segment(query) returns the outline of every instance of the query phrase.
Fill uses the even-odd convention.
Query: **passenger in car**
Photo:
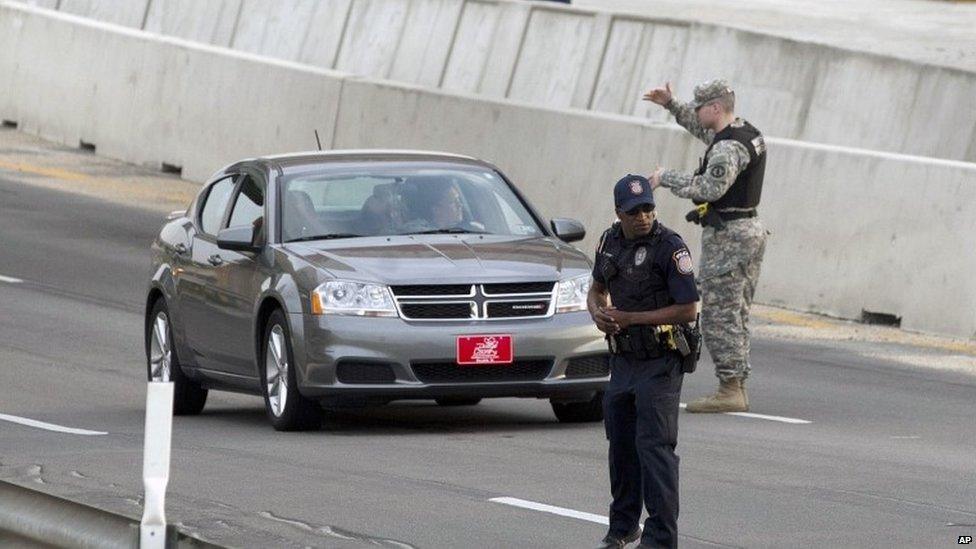
[[[363,204],[360,215],[360,234],[371,236],[395,234],[399,232],[399,227],[403,224],[404,216],[402,201],[394,184],[385,183],[374,186],[372,193]]]

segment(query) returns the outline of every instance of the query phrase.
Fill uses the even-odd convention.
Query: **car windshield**
[[[463,234],[467,233],[530,236],[543,236],[543,232],[534,218],[501,176],[488,168],[476,166],[435,164],[416,162],[376,162],[352,167],[321,166],[318,170],[304,169],[297,173],[286,174],[282,179],[282,234],[284,242],[356,237],[416,234]]]

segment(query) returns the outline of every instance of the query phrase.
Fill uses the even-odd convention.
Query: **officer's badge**
[[[673,259],[678,272],[684,275],[689,275],[693,274],[693,262],[690,253],[687,249],[683,248],[677,251],[673,255]]]
[[[635,195],[639,195],[643,193],[643,188],[639,180],[632,180],[630,183],[630,188],[631,192]]]
[[[636,250],[635,256],[635,265],[638,266],[642,265],[646,259],[647,251],[645,247],[641,247]]]
[[[715,179],[719,179],[724,178],[727,172],[725,166],[719,165],[715,165],[710,168],[710,173],[711,177]]]

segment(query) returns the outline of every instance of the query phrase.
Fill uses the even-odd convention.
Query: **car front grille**
[[[402,285],[391,287],[402,318],[409,320],[427,321],[448,320],[480,320],[545,318],[553,313],[555,281],[542,282],[522,282],[469,285]]]
[[[554,282],[530,282],[528,283],[511,283],[489,284],[482,285],[485,295],[527,294],[536,293],[541,293],[550,294],[555,284]]]
[[[566,370],[566,378],[572,378],[605,377],[609,375],[610,365],[610,356],[606,354],[573,358],[569,360]]]
[[[413,319],[423,320],[440,319],[469,319],[474,318],[474,311],[471,302],[464,302],[462,303],[401,303],[401,310],[406,318]]]
[[[472,289],[472,285],[402,285],[398,286],[392,286],[391,288],[395,296],[399,297],[414,296],[468,296],[473,295]]]
[[[480,365],[462,366],[452,362],[414,362],[410,364],[418,379],[424,383],[463,383],[496,382],[536,381],[544,379],[550,374],[553,363],[553,359],[521,359],[507,365]]]

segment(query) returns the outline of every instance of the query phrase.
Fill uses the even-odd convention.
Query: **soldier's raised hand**
[[[661,176],[664,170],[661,166],[657,166],[655,170],[648,178],[650,182],[652,191],[657,189],[661,184]]]
[[[670,102],[673,96],[670,82],[667,82],[664,87],[655,88],[644,94],[642,99],[646,101],[650,101],[663,106]]]

